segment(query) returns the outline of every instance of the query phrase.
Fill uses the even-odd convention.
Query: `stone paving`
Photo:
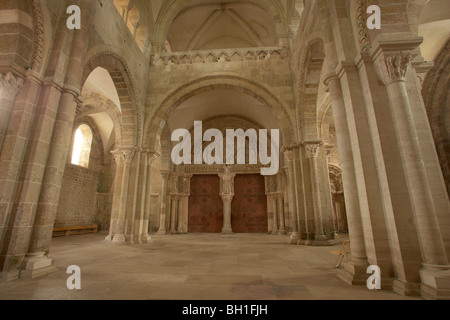
[[[22,279],[14,282],[0,283],[0,300],[7,300],[73,300],[85,299],[106,300],[116,299],[125,300],[360,300],[394,300],[409,299],[388,291],[373,292],[362,286],[352,287],[338,279],[333,265],[337,257],[330,252],[341,247],[309,247],[288,245],[286,236],[253,235],[247,234],[232,235],[208,234],[197,234],[170,236],[154,234],[152,243],[148,245],[124,246],[114,246],[103,241],[103,234],[52,239],[51,254],[59,271],[37,279]],[[69,265],[78,265],[81,269],[81,290],[71,291],[66,288],[67,277],[66,270]]]

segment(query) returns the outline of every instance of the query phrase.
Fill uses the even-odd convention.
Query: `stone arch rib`
[[[294,137],[293,126],[288,110],[284,105],[270,90],[251,80],[232,75],[214,75],[200,78],[192,81],[180,87],[167,96],[155,111],[152,116],[148,118],[145,127],[144,134],[146,147],[153,148],[156,144],[156,137],[160,136],[162,130],[172,111],[176,109],[182,102],[197,94],[206,90],[211,90],[215,88],[232,88],[235,90],[239,90],[255,98],[272,108],[275,115],[279,118],[280,122],[282,135],[285,137],[285,143],[291,143]]]
[[[320,83],[320,78],[325,58],[324,44],[322,39],[315,39],[309,43],[301,59],[300,76],[297,82],[296,97],[297,103],[297,121],[298,137],[300,141],[317,140],[319,136],[318,127],[318,111],[317,109],[318,91]]]
[[[102,67],[108,71],[113,81],[117,91],[121,105],[122,113],[122,141],[120,141],[120,147],[133,147],[141,145],[141,125],[142,121],[141,110],[139,110],[137,103],[135,87],[127,64],[123,58],[113,52],[108,51],[98,53],[90,58],[86,63],[83,71],[82,84],[84,84],[89,75],[98,67]]]

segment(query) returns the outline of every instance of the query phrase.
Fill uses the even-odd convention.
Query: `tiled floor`
[[[387,290],[374,292],[364,287],[352,287],[339,280],[333,267],[336,257],[330,253],[340,247],[315,247],[291,246],[287,244],[287,237],[242,234],[229,236],[200,234],[193,235],[165,236],[154,235],[152,244],[135,246],[113,246],[102,241],[105,235],[91,235],[52,239],[51,255],[59,271],[41,278],[0,284],[0,300],[29,299],[106,299],[137,300],[145,299],[168,300],[290,300],[361,299],[407,299]],[[82,289],[77,291],[69,291],[66,286],[67,277],[66,270],[69,265],[78,265],[81,269]]]

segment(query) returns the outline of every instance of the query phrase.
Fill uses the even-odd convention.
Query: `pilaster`
[[[290,239],[289,244],[297,244],[300,239],[299,236],[299,228],[298,223],[296,201],[295,196],[296,192],[295,179],[294,165],[293,163],[294,157],[292,149],[285,149],[284,154],[288,167],[286,173],[288,183],[289,209],[291,216],[290,221],[291,219],[292,234],[290,235]]]
[[[339,270],[338,275],[341,279],[352,285],[365,283],[366,271],[368,265],[367,260],[362,222],[360,211],[360,205],[358,195],[357,180],[353,155],[352,143],[350,135],[349,125],[344,102],[342,89],[339,77],[334,72],[325,76],[325,83],[329,88],[336,129],[339,156],[341,164],[342,172],[343,185],[345,193],[345,202],[346,206],[349,231],[350,244],[352,253],[351,260],[344,269]]]
[[[437,215],[435,203],[430,186],[431,182],[428,178],[420,143],[420,137],[415,123],[406,83],[407,76],[413,51],[422,43],[422,38],[412,38],[395,41],[380,41],[373,54],[379,76],[386,86],[389,96],[391,112],[395,125],[395,130],[401,156],[409,198],[412,204],[412,211],[416,225],[422,256],[423,266],[420,272],[422,282],[421,291],[423,297],[437,299],[450,297],[450,268]]]

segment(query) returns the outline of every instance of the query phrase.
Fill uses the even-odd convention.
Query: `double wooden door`
[[[232,228],[234,233],[268,233],[268,227],[267,200],[265,193],[265,188],[264,177],[260,175],[237,175],[235,178],[235,195],[232,204]],[[220,194],[220,178],[216,175],[197,175],[192,177],[191,182],[191,193],[189,201],[188,233],[221,233],[223,225],[223,204]]]

